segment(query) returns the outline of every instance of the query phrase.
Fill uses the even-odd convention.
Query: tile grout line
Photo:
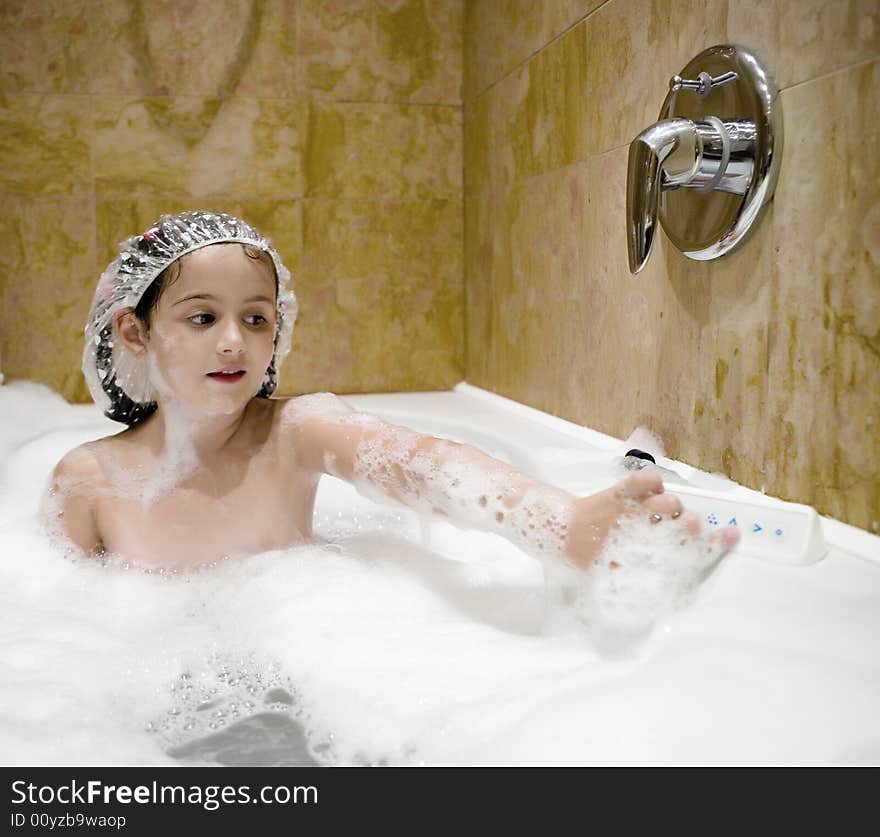
[[[847,66],[831,70],[827,72],[779,89],[779,93],[797,89],[805,85],[815,82],[827,79],[833,76],[845,73],[851,70],[862,68],[876,62],[880,62],[880,55],[876,55],[871,57]]]
[[[561,39],[573,29],[597,13],[613,0],[605,0],[599,6],[576,20],[555,36],[532,52],[477,94],[469,102],[463,99],[463,107],[475,104],[477,100],[486,94],[546,49]]]

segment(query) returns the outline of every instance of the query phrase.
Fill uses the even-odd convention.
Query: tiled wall
[[[325,390],[340,392],[449,387],[463,378],[462,79],[463,0],[23,0],[0,4],[0,367],[7,378],[27,378],[47,383],[72,400],[89,400],[79,368],[83,325],[98,274],[114,255],[116,242],[145,228],[159,213],[204,208],[240,214],[272,239],[292,271],[301,309],[293,349],[282,371],[282,392]]]
[[[880,12],[874,0],[411,0],[32,0],[0,4],[0,367],[7,376],[43,380],[74,401],[88,399],[79,369],[83,322],[98,273],[112,256],[115,242],[150,223],[159,212],[201,207],[240,213],[272,238],[294,272],[302,311],[281,383],[283,392],[445,388],[465,377],[475,384],[624,438],[639,425],[659,434],[671,455],[876,531],[880,517],[880,214],[878,140]],[[633,278],[627,270],[623,223],[628,142],[656,118],[670,76],[706,45],[741,42],[762,56],[782,89],[786,144],[775,202],[748,245],[723,260],[702,264],[686,260],[660,237],[645,272]],[[467,281],[467,331],[465,336],[462,275]],[[462,146],[462,65],[464,69],[464,142]]]
[[[670,455],[874,531],[880,530],[880,25],[880,5],[874,0],[659,0],[468,0],[465,9],[465,270],[467,293],[466,380],[476,385],[623,438],[642,425],[660,436]],[[740,250],[717,262],[690,262],[660,237],[645,271],[631,277],[626,257],[625,192],[628,143],[657,118],[670,77],[706,46],[740,42],[763,58],[780,87],[786,145],[775,200],[756,233]]]

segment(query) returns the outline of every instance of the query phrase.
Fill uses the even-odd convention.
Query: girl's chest
[[[215,562],[227,557],[236,557],[288,546],[311,537],[311,523],[318,476],[286,467],[269,457],[260,457],[224,474],[195,473],[178,484],[163,486],[161,480],[144,480],[140,490],[106,494],[96,505],[97,522],[105,550],[137,565],[184,569]]]

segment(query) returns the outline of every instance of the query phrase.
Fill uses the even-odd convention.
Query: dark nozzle
[[[625,454],[624,461],[625,467],[630,470],[637,470],[643,468],[646,461],[656,464],[655,458],[650,453],[637,449],[631,449]],[[636,461],[638,460],[645,460],[643,461]]]

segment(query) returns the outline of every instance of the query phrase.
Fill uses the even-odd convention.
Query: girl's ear
[[[126,348],[136,357],[142,356],[146,350],[147,339],[146,330],[135,314],[133,308],[124,308],[114,314],[114,325],[116,334]]]

